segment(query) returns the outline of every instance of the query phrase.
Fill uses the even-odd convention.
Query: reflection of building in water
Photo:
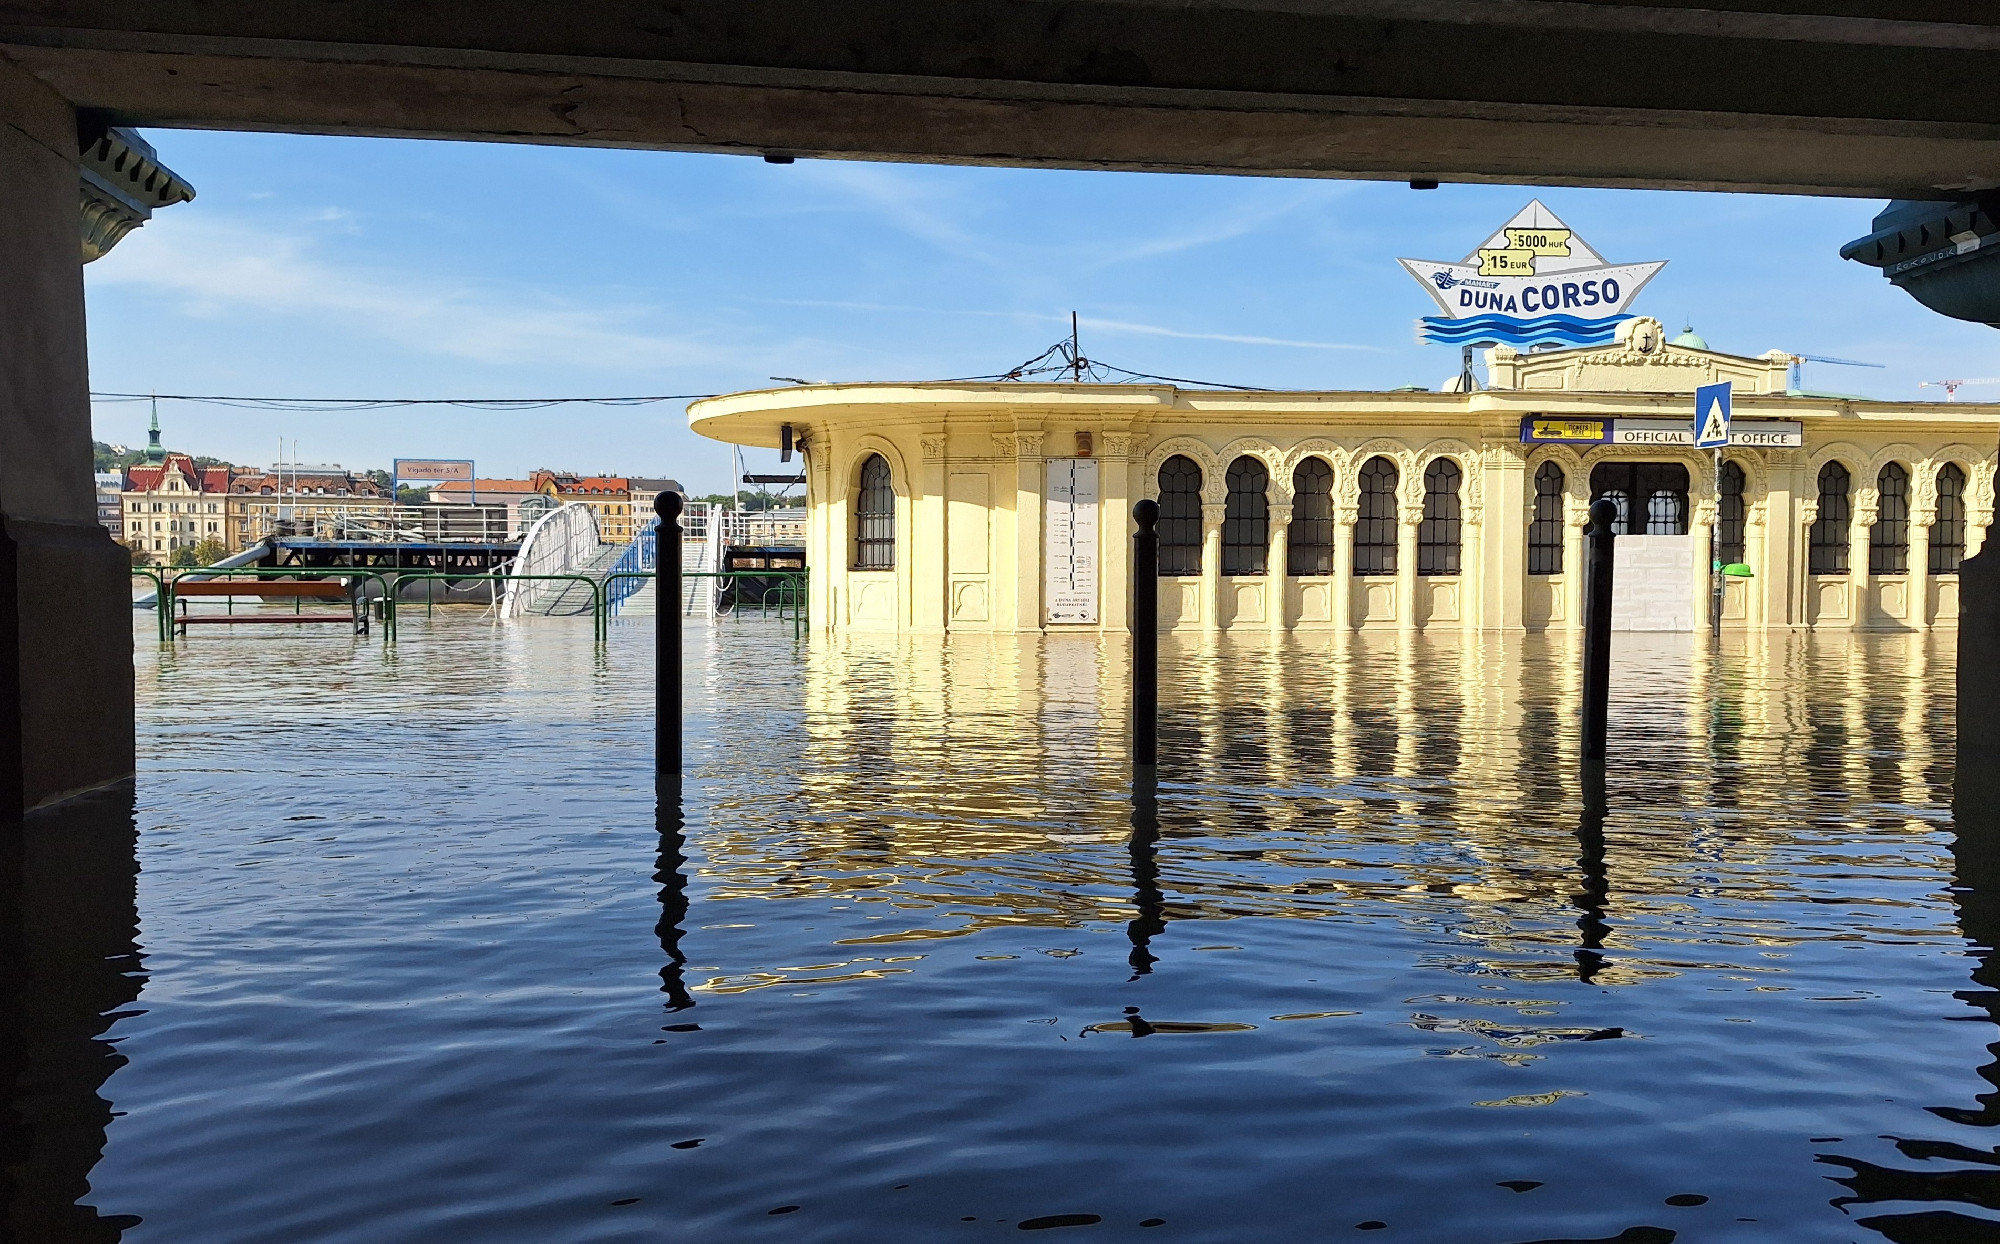
[[[1569,640],[1391,634],[1173,637],[1162,645],[1161,794],[1156,808],[1134,809],[1122,752],[1126,685],[1116,657],[1088,638],[852,636],[807,650],[801,735],[783,760],[799,781],[779,797],[718,795],[703,841],[702,877],[716,901],[831,899],[880,916],[867,935],[842,942],[862,973],[937,941],[1003,928],[1124,933],[1133,971],[1172,972],[1196,921],[1406,919],[1454,933],[1469,971],[1519,979],[1574,979],[1621,987],[1707,969],[1687,958],[1684,927],[1690,903],[1805,908],[1821,890],[1820,874],[1865,845],[1851,827],[1889,852],[1936,832],[1921,811],[1944,797],[1949,725],[1926,711],[1931,656],[1942,636],[1791,635],[1715,650],[1686,636],[1635,636],[1621,644],[1613,716],[1612,814],[1594,843],[1579,831],[1576,659]],[[1778,916],[1728,923],[1727,943],[1780,951],[1803,935]],[[773,975],[694,982],[696,990],[781,986],[791,978]]]
[[[1519,355],[1505,346],[1486,352],[1491,389],[1467,393],[1207,393],[1152,385],[981,383],[820,385],[718,397],[689,407],[695,429],[731,443],[778,446],[787,427],[806,444],[813,616],[835,630],[1004,631],[1128,626],[1130,505],[1143,496],[1161,502],[1162,625],[1189,630],[1572,630],[1581,620],[1582,523],[1594,495],[1619,505],[1624,621],[1634,629],[1697,630],[1709,620],[1711,535],[1723,563],[1745,565],[1755,577],[1727,576],[1723,623],[1739,628],[1919,629],[1956,622],[1958,562],[1978,549],[1993,515],[1995,405],[1854,401],[1787,390],[1788,354],[1722,355],[1689,333],[1667,342],[1657,320],[1628,320],[1614,345]],[[1692,444],[1693,388],[1726,379],[1735,385],[1737,432],[1721,467]]]

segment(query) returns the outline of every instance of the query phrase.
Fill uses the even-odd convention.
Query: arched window
[[[1966,537],[1965,502],[1966,475],[1958,465],[1948,463],[1940,468],[1937,474],[1937,502],[1935,519],[1930,529],[1929,554],[1929,571],[1934,574],[1957,573],[1964,553]]]
[[[1870,531],[1869,570],[1872,575],[1900,575],[1908,572],[1909,478],[1907,471],[1899,464],[1891,462],[1882,468],[1877,481],[1878,503],[1876,520]]]
[[[1397,572],[1398,518],[1397,493],[1399,474],[1394,464],[1387,457],[1375,456],[1365,463],[1359,476],[1359,503],[1354,534],[1354,575],[1359,576],[1393,575]]]
[[[1813,574],[1846,574],[1849,567],[1850,475],[1846,467],[1836,461],[1830,461],[1823,466],[1818,475],[1817,517],[1809,529],[1809,572]]]
[[[1201,497],[1203,478],[1200,466],[1184,455],[1174,455],[1162,465],[1158,476],[1160,516],[1158,527],[1160,574],[1177,576],[1199,575],[1201,571],[1202,520]]]
[[[1223,575],[1262,576],[1266,571],[1269,538],[1268,511],[1268,472],[1260,460],[1245,454],[1232,462],[1226,473],[1227,493],[1222,535]]]
[[[1328,462],[1316,457],[1308,457],[1301,462],[1293,474],[1293,518],[1288,530],[1288,572],[1293,576],[1324,575],[1331,573],[1333,533],[1332,491],[1333,471]]]
[[[1684,465],[1670,462],[1613,462],[1600,464],[1591,472],[1591,498],[1612,500],[1618,509],[1612,530],[1618,535],[1687,535],[1689,475]]]
[[[883,455],[873,454],[863,463],[859,477],[859,488],[855,512],[855,547],[853,568],[860,570],[893,569],[895,557],[895,498],[890,467]]]
[[[1424,511],[1418,532],[1418,574],[1426,576],[1457,575],[1460,571],[1461,524],[1460,513],[1460,487],[1463,475],[1456,462],[1447,458],[1436,458],[1427,466],[1424,477],[1425,489]]]
[[[1566,477],[1561,467],[1553,461],[1545,461],[1536,472],[1533,516],[1528,529],[1528,573],[1532,575],[1553,575],[1562,573],[1565,536],[1563,517]]]
[[[1716,541],[1717,556],[1725,566],[1743,562],[1746,556],[1746,506],[1745,499],[1746,477],[1741,465],[1732,459],[1723,463],[1718,481],[1719,498]]]

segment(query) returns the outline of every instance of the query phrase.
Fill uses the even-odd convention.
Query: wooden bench
[[[367,603],[346,583],[333,578],[304,580],[240,579],[205,579],[174,583],[171,591],[178,602],[190,597],[229,598],[253,596],[265,599],[290,599],[302,605],[306,600],[342,600],[350,605],[349,613],[235,614],[190,614],[184,603],[176,618],[177,633],[185,634],[188,625],[224,625],[350,623],[356,635],[369,634]]]

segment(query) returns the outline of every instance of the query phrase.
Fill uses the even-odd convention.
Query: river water
[[[2000,1241],[2000,1170],[1993,891],[1952,887],[1981,866],[1953,843],[1951,637],[1619,637],[1606,815],[1587,816],[1575,778],[1576,652],[1565,639],[1377,637],[1163,643],[1160,781],[1136,796],[1123,762],[1124,646],[1074,638],[795,642],[788,622],[689,623],[688,772],[680,806],[657,803],[651,777],[651,619],[619,621],[601,648],[578,619],[513,625],[449,611],[405,621],[398,643],[321,633],[201,633],[166,650],[137,622],[141,773],[135,790],[32,825],[15,871],[27,964],[7,1012],[25,1140],[12,1148],[9,1218],[21,1238],[153,1242],[981,1241],[1032,1229],[1103,1241]]]

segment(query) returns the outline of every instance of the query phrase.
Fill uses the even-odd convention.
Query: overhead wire
[[[713,397],[717,394],[652,395],[617,397],[485,398],[291,398],[218,395],[143,394],[92,391],[92,402],[176,401],[241,408],[313,413],[374,410],[419,406],[441,406],[492,411],[537,410],[566,405],[636,406]]]

